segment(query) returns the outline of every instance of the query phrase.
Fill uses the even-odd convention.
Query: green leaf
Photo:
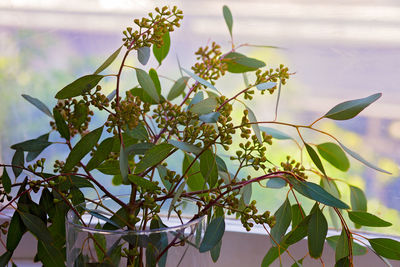
[[[168,191],[170,190],[172,185],[171,184],[166,178],[167,174],[167,169],[166,167],[162,165],[158,165],[157,168],[159,175],[160,178],[163,184]]]
[[[107,245],[105,235],[103,234],[94,233],[93,236],[93,238],[95,242],[93,242],[97,257],[100,262],[102,262],[104,258]],[[96,229],[101,229],[101,225],[98,223],[95,228]]]
[[[11,192],[11,181],[9,176],[5,167],[4,166],[2,175],[0,179],[3,186],[4,191],[8,194]]]
[[[16,150],[19,149],[25,151],[33,152],[36,151],[41,151],[45,149],[47,147],[52,144],[52,143],[42,139],[43,138],[38,138],[36,139],[32,139],[19,143],[12,145],[11,148]]]
[[[335,120],[345,120],[350,119],[354,117],[371,104],[380,98],[382,94],[381,93],[377,93],[372,95],[365,98],[364,98],[343,102],[337,105],[327,112],[324,116],[325,118],[329,118]]]
[[[353,186],[349,186],[350,188],[350,196],[351,206],[353,211],[367,211],[367,201],[366,197],[364,193],[360,188]]]
[[[170,90],[167,97],[168,100],[171,101],[176,98],[180,96],[184,91],[186,87],[189,77],[183,76],[176,81]]]
[[[358,256],[365,255],[367,252],[367,248],[353,241],[352,242],[352,251],[354,256]],[[332,249],[336,251],[336,247],[338,242],[341,237],[341,236],[337,235],[335,236],[331,236],[327,238],[326,239],[327,243],[332,247]],[[342,239],[340,242],[344,242]],[[347,236],[346,237],[347,239]]]
[[[280,140],[288,140],[293,139],[293,138],[285,133],[280,131],[273,128],[268,127],[260,126],[260,130],[270,135],[274,138]]]
[[[45,147],[41,150],[39,150],[28,152],[26,157],[26,161],[29,162],[33,160],[38,157],[41,153],[46,147]],[[47,134],[42,135],[37,138],[37,140],[46,141],[48,141],[49,136],[48,132]]]
[[[138,144],[134,144],[126,148],[125,150],[128,155],[141,155],[145,154],[148,150],[154,146],[154,144],[152,143],[136,143]]]
[[[228,172],[228,170],[226,164],[222,158],[217,155],[215,155],[216,162],[217,164],[218,170],[224,172]]]
[[[301,221],[297,226],[292,228],[292,229],[283,239],[282,243],[289,245],[287,246],[294,244],[298,242],[307,236],[308,232],[308,227],[311,216],[310,214],[309,216],[307,216],[303,219]]]
[[[218,121],[218,117],[219,119],[220,113],[218,112],[213,112],[199,116],[199,119],[202,121],[206,123],[217,123]]]
[[[306,143],[305,142],[305,146],[308,153],[310,157],[318,169],[326,176],[326,174],[324,168],[320,159],[318,155],[312,147]]]
[[[106,223],[103,225],[103,229],[106,230],[113,230],[122,228],[127,225],[128,217],[128,215],[125,208],[123,207],[121,208],[109,219],[113,222],[111,223]]]
[[[271,89],[277,86],[277,83],[275,82],[265,82],[263,83],[257,84],[256,87],[258,90],[262,91]]]
[[[162,40],[163,38],[163,44],[160,48],[154,45],[153,46],[153,53],[159,64],[161,65],[162,62],[166,57],[167,56],[170,49],[170,35],[168,31],[163,35]]]
[[[163,143],[162,144],[156,145],[147,151],[142,159],[136,166],[134,173],[136,174],[144,171],[148,168],[154,166],[159,163],[163,161],[169,154],[174,147],[171,144]]]
[[[292,222],[292,228],[294,228],[303,220],[303,216],[305,215],[304,209],[299,204],[295,204],[291,206]]]
[[[83,188],[94,188],[93,184],[86,178],[77,176],[66,176],[67,178],[65,181],[60,184],[60,190],[68,190],[72,187]]]
[[[345,231],[343,229],[336,244],[335,255],[336,262],[343,258],[349,256],[349,239]]]
[[[267,267],[271,265],[277,258],[285,252],[288,246],[285,244],[283,244],[279,247],[275,246],[271,246],[267,253],[264,257],[262,262],[261,267]]]
[[[60,133],[61,137],[65,138],[66,140],[70,140],[70,132],[67,124],[62,116],[59,111],[55,108],[53,110],[57,131]]]
[[[348,211],[348,213],[350,220],[357,224],[365,226],[374,227],[387,227],[392,225],[391,223],[384,220],[374,215],[367,212],[361,211]]]
[[[87,212],[88,213],[94,217],[96,217],[96,218],[112,225],[115,227],[120,228],[120,226],[115,222],[109,218],[101,214],[101,211],[88,209],[85,208],[85,209]]]
[[[386,259],[400,260],[400,242],[395,240],[384,238],[376,238],[372,239],[368,239],[369,242],[372,247],[376,253],[383,257],[388,258]]]
[[[128,155],[125,150],[125,149],[121,143],[120,151],[119,162],[119,166],[123,184],[127,184],[128,182],[129,165],[128,160]]]
[[[289,178],[291,183],[296,191],[305,196],[321,203],[329,206],[338,208],[343,209],[349,209],[350,207],[346,204],[340,200],[336,198],[323,189],[323,188],[316,184],[309,182],[306,181],[302,182],[292,178]]]
[[[204,95],[202,91],[198,91],[200,92],[197,92],[191,100],[188,106],[188,109],[190,109],[192,105],[196,104],[203,100],[204,99]]]
[[[345,152],[354,158],[361,162],[365,165],[371,168],[376,170],[387,174],[391,174],[391,173],[376,166],[372,164],[367,161],[357,153],[351,150],[342,144],[343,143],[338,142],[339,144]]]
[[[308,226],[308,245],[310,256],[314,258],[318,258],[321,257],[328,228],[327,222],[321,210],[317,206],[314,213],[311,214],[310,220]]]
[[[120,175],[119,161],[117,160],[107,160],[98,167],[97,166],[97,170],[98,170],[104,174],[109,175]]]
[[[213,219],[207,227],[202,241],[198,250],[202,253],[209,251],[215,247],[221,240],[225,231],[225,222],[223,217],[218,217]]]
[[[216,91],[218,91],[216,87],[209,82],[205,80],[197,75],[183,68],[181,68],[184,72],[190,76],[199,83],[205,86],[206,87],[207,87]]]
[[[12,169],[16,179],[20,174],[21,174],[23,169],[21,168],[15,167],[18,166],[23,167],[24,165],[24,154],[23,150],[19,150],[18,148],[14,154],[14,155],[12,159],[12,165],[13,165]]]
[[[52,118],[53,118],[51,111],[48,108],[43,102],[38,99],[28,95],[24,94],[22,94],[22,97],[25,99],[40,110],[47,115]]]
[[[14,212],[14,213],[9,225],[8,232],[7,239],[6,247],[8,251],[14,251],[17,247],[22,237],[26,231],[26,228],[18,212]]]
[[[60,250],[53,245],[48,243],[39,241],[38,244],[38,251],[37,255],[40,260],[42,261],[43,265],[43,266],[50,267],[58,267],[65,266],[64,259],[65,256],[62,254]]]
[[[7,266],[7,265],[11,258],[13,254],[14,253],[10,251],[6,251],[5,253],[0,256],[0,266]]]
[[[154,191],[160,189],[157,185],[150,181],[142,177],[135,175],[129,174],[128,177],[129,181],[139,186],[147,191]]]
[[[267,187],[271,188],[275,188],[277,189],[285,187],[287,183],[285,180],[278,178],[272,178],[274,179],[269,179],[266,184]]]
[[[252,184],[249,184],[247,185],[243,187],[242,186],[241,192],[242,197],[241,195],[241,197],[244,203],[244,204],[248,205],[250,203],[252,194]]]
[[[185,182],[184,182],[179,185],[179,186],[176,190],[174,194],[174,196],[170,204],[168,212],[168,220],[170,216],[170,215],[174,208],[176,203],[183,192],[186,184]]]
[[[160,97],[158,92],[153,81],[147,72],[143,70],[136,68],[136,73],[138,81],[140,85],[143,89],[155,102],[159,103],[160,101]]]
[[[187,169],[193,161],[195,158],[185,153],[182,166],[182,173],[186,173],[186,170],[187,172],[187,178],[186,182],[188,186],[191,191],[195,191],[202,190],[207,188],[205,181],[200,171],[200,165],[198,161],[196,160],[188,171],[187,171]]]
[[[256,117],[252,110],[248,107],[246,105],[246,108],[248,112],[248,118],[251,123],[252,123],[251,126],[260,144],[262,144],[262,139],[259,126],[257,122],[258,122]]]
[[[64,167],[64,171],[68,171],[70,170],[79,163],[82,158],[92,150],[92,149],[97,143],[101,135],[103,130],[103,126],[94,130],[82,137],[79,141],[72,149],[69,155],[66,160],[65,166]]]
[[[210,150],[206,150],[201,154],[200,159],[200,169],[201,173],[204,178],[205,182],[206,180],[210,187],[211,188],[212,188],[217,184],[218,178],[218,171],[217,164],[216,162],[214,153]]]
[[[271,232],[271,242],[273,246],[274,246],[278,245],[274,242],[276,241],[279,245],[281,243],[282,239],[286,232],[290,224],[292,218],[291,211],[291,207],[288,197],[275,213],[274,215],[276,219],[276,223],[272,228],[270,234]]]
[[[350,165],[350,163],[346,155],[341,148],[336,144],[331,142],[328,142],[317,145],[317,147],[318,151],[321,156],[333,166],[340,170],[345,172],[349,169]]]
[[[94,72],[95,75],[98,74],[104,70],[113,63],[114,60],[116,59],[120,52],[122,48],[122,46],[121,46],[107,58],[105,62]]]
[[[230,52],[221,60],[226,63],[228,67],[228,72],[235,73],[243,73],[251,71],[255,71],[258,69],[266,66],[264,62],[256,59],[254,58],[250,58],[240,53],[236,52]]]
[[[143,141],[145,140],[149,140],[148,132],[147,131],[143,124],[144,123],[139,123],[136,127],[130,130],[131,129],[127,129],[126,132],[129,136],[135,139]],[[125,142],[126,140],[126,138],[123,133],[123,138]],[[119,138],[117,135],[117,139],[119,140]],[[128,146],[128,144],[125,145]],[[119,149],[119,144],[118,147]]]
[[[44,222],[38,217],[32,214],[24,212],[20,212],[20,215],[23,222],[27,229],[33,234],[40,240],[46,243],[52,244],[54,241],[51,235]]]
[[[190,111],[197,114],[201,115],[210,113],[214,111],[218,104],[217,100],[215,98],[211,97],[212,98],[207,98],[195,104],[194,104],[190,107]]]
[[[149,71],[149,75],[151,78],[154,84],[159,95],[161,95],[161,85],[157,72],[154,68],[151,68]],[[143,124],[139,124],[142,125],[143,127]]]
[[[147,64],[150,57],[150,47],[146,46],[142,46],[144,47],[140,47],[137,51],[138,51],[137,58],[138,56],[138,60],[142,65],[146,65]]]
[[[55,98],[60,99],[65,99],[74,97],[82,95],[88,92],[97,85],[104,76],[102,75],[98,75],[94,74],[92,75],[87,75],[79,78],[73,82],[69,84],[62,89],[56,94]]]
[[[114,139],[113,137],[109,137],[101,142],[99,146],[95,152],[93,156],[87,164],[86,167],[88,171],[92,170],[97,167],[108,157],[111,152],[113,147]]]
[[[188,143],[175,140],[168,140],[168,144],[169,143],[175,147],[182,150],[183,151],[191,153],[197,154],[201,153],[202,149],[199,147]]]
[[[232,36],[232,32],[233,20],[232,14],[228,6],[224,5],[223,8],[223,13],[224,19],[229,30],[231,36]]]
[[[217,262],[220,255],[222,244],[222,238],[211,250],[210,252],[211,256],[212,259],[215,264]]]
[[[75,186],[70,189],[71,201],[74,206],[76,206],[84,202],[85,202],[85,198],[82,192]]]
[[[337,186],[336,182],[333,180],[328,180],[327,178],[323,177],[322,177],[320,181],[320,185],[330,194],[339,199],[340,199],[340,193]]]

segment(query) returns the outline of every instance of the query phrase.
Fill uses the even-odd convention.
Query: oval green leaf
[[[107,58],[105,62],[94,72],[95,75],[98,74],[104,70],[110,65],[111,65],[114,60],[116,59],[120,52],[122,48],[122,46],[121,46]]]
[[[69,84],[62,89],[56,94],[55,98],[60,99],[65,99],[74,97],[82,95],[87,92],[89,91],[97,85],[104,76],[102,75],[98,75],[92,74],[94,75],[87,75],[79,78],[73,82]]]
[[[20,212],[20,215],[23,222],[27,229],[33,234],[40,240],[46,243],[52,244],[54,240],[51,235],[44,222],[38,217],[32,214],[24,212]]]
[[[343,143],[338,142],[339,144],[345,152],[354,158],[361,162],[365,165],[371,168],[376,170],[387,174],[391,174],[391,173],[372,164],[367,161],[357,153],[351,150],[342,144]]]
[[[100,127],[82,137],[79,141],[72,149],[67,159],[64,167],[64,171],[68,171],[78,164],[83,157],[90,152],[92,148],[96,145],[102,133],[104,127]]]
[[[260,130],[266,133],[276,139],[281,140],[288,140],[293,139],[292,137],[283,132],[273,128],[268,127],[260,126]]]
[[[148,73],[146,71],[136,68],[136,71],[137,79],[139,83],[142,88],[155,102],[159,103],[160,101],[159,93],[158,93],[154,83],[152,79]]]
[[[108,157],[112,150],[113,146],[114,139],[113,137],[109,137],[101,142],[99,146],[95,152],[93,156],[89,161],[86,166],[87,170],[91,170],[97,167]]]
[[[53,110],[53,111],[55,122],[57,129],[58,132],[60,133],[61,137],[65,138],[66,140],[70,140],[70,132],[68,126],[66,122],[60,113],[55,107]]]
[[[224,5],[223,8],[223,13],[224,19],[228,28],[230,35],[232,36],[233,19],[232,14],[228,6]]]
[[[353,241],[352,242],[352,251],[354,256],[358,256],[365,255],[367,252],[367,248]],[[341,236],[337,235],[335,236],[331,236],[325,239],[331,248],[336,251],[336,249],[337,243],[338,243]],[[339,241],[342,242],[344,241]],[[345,251],[344,249],[343,251]]]
[[[170,215],[174,208],[176,203],[183,192],[186,185],[186,183],[184,182],[179,185],[179,186],[176,190],[174,194],[174,196],[170,204],[168,212],[168,220],[170,216]]]
[[[346,155],[341,148],[336,144],[331,142],[327,142],[317,145],[317,147],[318,151],[322,158],[323,158],[331,164],[331,165],[344,172],[348,170],[350,166],[350,163]]]
[[[310,220],[308,224],[308,245],[310,256],[314,258],[319,258],[322,254],[326,236],[328,228],[328,224],[321,210],[317,207],[314,212],[310,216]]]
[[[168,100],[171,101],[176,98],[180,96],[184,91],[186,87],[189,77],[184,76],[184,77],[179,78],[174,84],[170,90],[167,97]]]
[[[325,114],[324,117],[336,120],[345,120],[350,119],[356,116],[363,110],[371,104],[380,98],[382,94],[381,93],[377,93],[367,97],[359,99],[347,101],[339,104],[334,107]]]
[[[200,245],[199,250],[201,253],[209,251],[215,247],[221,240],[225,231],[225,222],[223,217],[218,217],[214,219],[213,219],[207,227],[207,228],[202,241]]]
[[[211,97],[209,98],[207,98],[195,104],[194,104],[190,107],[190,111],[197,114],[201,115],[210,113],[214,111],[218,104],[217,100],[215,98]]]
[[[301,194],[309,198],[329,206],[338,208],[343,209],[349,209],[350,207],[346,204],[340,200],[336,198],[330,194],[320,186],[316,184],[309,182],[306,181],[302,182],[292,178],[289,178],[292,185],[295,190]]]
[[[128,158],[128,153],[126,153],[125,148],[121,143],[119,159],[119,166],[122,179],[122,181],[124,184],[128,184],[129,165]]]
[[[367,211],[367,200],[365,195],[363,191],[359,188],[354,186],[350,186],[350,194],[351,206],[353,211]]]
[[[44,148],[40,150],[32,151],[28,152],[26,157],[26,161],[29,162],[33,160],[38,157],[41,153],[46,147],[42,147]],[[49,135],[50,134],[45,134],[43,135],[38,137],[37,140],[46,141],[48,141]]]
[[[52,114],[48,107],[41,101],[38,99],[25,94],[21,94],[23,95],[21,96],[37,108],[47,115],[51,118],[53,118]]]
[[[129,181],[134,184],[135,184],[143,189],[144,189],[147,191],[154,191],[159,189],[159,188],[155,183],[144,178],[136,175],[129,174],[128,177]]]
[[[218,121],[218,117],[219,119],[220,113],[218,112],[213,112],[199,116],[199,119],[202,121],[206,123],[217,123]]]
[[[20,174],[21,174],[23,169],[21,168],[16,167],[19,166],[21,167],[24,166],[24,154],[23,150],[17,149],[12,159],[12,165],[13,165],[12,169],[16,179]]]
[[[258,122],[256,117],[253,111],[247,106],[246,107],[246,108],[248,112],[248,118],[251,123],[252,123],[251,126],[255,135],[256,135],[257,139],[261,145],[262,143],[262,139],[259,126],[257,122]]]
[[[243,73],[251,71],[255,71],[258,69],[266,66],[264,62],[256,59],[254,58],[250,58],[240,53],[236,52],[230,52],[224,57],[222,61],[226,63],[228,67],[228,71],[232,73]]]
[[[386,259],[400,260],[400,242],[392,239],[382,238],[377,238],[373,239],[368,239],[369,242],[372,247],[376,253],[383,257],[388,258]]]
[[[266,83],[261,83],[256,85],[256,88],[261,91],[268,90],[273,88],[277,86],[277,83],[275,82],[264,82]]]
[[[12,251],[14,251],[18,245],[22,237],[26,231],[26,228],[18,212],[14,212],[14,213],[9,225],[8,232],[11,233],[7,235],[7,241],[6,246],[7,250]]]
[[[365,226],[374,227],[388,227],[392,225],[391,223],[384,220],[374,215],[364,211],[348,211],[348,213],[350,220],[357,224]]]
[[[206,87],[207,87],[214,90],[218,91],[216,87],[209,82],[205,80],[197,75],[183,68],[181,68],[184,72],[190,76],[195,80]]]
[[[150,57],[150,47],[146,46],[144,46],[139,48],[137,53],[138,60],[142,65],[146,65]]]
[[[200,170],[205,180],[210,186],[210,188],[212,188],[217,184],[218,178],[218,169],[214,153],[210,150],[206,150],[201,154],[200,159]]]
[[[305,146],[308,153],[310,157],[318,169],[326,176],[326,174],[324,168],[320,159],[318,155],[312,147],[306,143],[305,142]]]
[[[183,151],[196,154],[196,155],[202,152],[202,148],[199,147],[188,143],[175,140],[171,140],[173,139],[169,140],[168,139],[168,143]]]
[[[166,57],[167,56],[170,49],[170,35],[168,30],[163,36],[162,38],[163,42],[163,45],[160,47],[153,45],[153,53],[159,64],[161,65],[162,62]]]
[[[278,178],[272,178],[274,179],[269,179],[266,184],[267,187],[272,188],[278,189],[281,188],[285,187],[287,183],[285,180]]]
[[[1,183],[3,186],[4,191],[8,194],[11,192],[11,181],[6,169],[6,166],[5,168],[4,166],[2,175],[0,179]]]
[[[275,242],[281,243],[282,239],[286,232],[291,222],[292,217],[291,212],[291,207],[288,197],[274,214],[274,215],[276,219],[276,223],[272,228],[270,234],[271,232],[271,242],[273,246],[277,245]]]
[[[163,143],[152,147],[147,151],[142,159],[136,166],[134,173],[137,174],[144,171],[148,168],[152,166],[154,166],[158,163],[162,162],[169,154],[174,147],[171,144]]]

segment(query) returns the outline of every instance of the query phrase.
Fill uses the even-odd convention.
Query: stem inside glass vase
[[[190,200],[182,200],[181,205],[182,214],[178,216],[173,214],[169,217],[161,209],[161,215],[135,214],[136,223],[129,225],[129,216],[124,208],[108,197],[92,201],[88,201],[76,206],[67,213],[66,224],[67,266],[85,266],[89,264],[101,264],[101,266],[208,266],[210,260],[207,252],[202,254],[198,250],[205,231],[205,216],[193,219],[193,215],[197,213],[197,207],[195,202]],[[118,196],[124,202],[129,202],[129,195]],[[145,220],[142,218],[151,218]]]

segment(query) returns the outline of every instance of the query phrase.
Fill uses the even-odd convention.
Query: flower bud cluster
[[[165,5],[162,9],[155,8],[155,14],[151,13],[148,14],[148,18],[136,19],[134,21],[138,28],[138,29],[134,31],[132,27],[128,27],[123,33],[125,37],[122,39],[125,46],[129,49],[134,49],[136,50],[142,47],[151,47],[151,45],[155,45],[156,47],[160,47],[164,44],[163,40],[163,36],[168,32],[174,31],[174,28],[180,26],[180,20],[183,19],[183,12],[175,6],[171,9]]]

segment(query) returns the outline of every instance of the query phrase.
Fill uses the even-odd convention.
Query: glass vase
[[[178,217],[172,214],[169,218],[165,216],[161,216],[151,222],[147,222],[145,230],[127,230],[126,228],[111,230],[115,223],[112,219],[118,221],[113,213],[121,209],[111,198],[105,198],[100,201],[83,203],[67,213],[66,226],[66,254],[68,267],[111,266],[147,266],[151,267],[156,266],[164,267],[177,266],[190,266],[203,267],[211,265],[210,253],[200,253],[198,249],[205,231],[206,220],[205,216],[192,220],[193,215],[197,212],[195,203],[189,200],[182,201],[182,215]],[[128,201],[129,196],[123,196],[119,199]],[[80,212],[81,216],[77,216],[76,212]],[[159,227],[155,228],[154,223]]]

